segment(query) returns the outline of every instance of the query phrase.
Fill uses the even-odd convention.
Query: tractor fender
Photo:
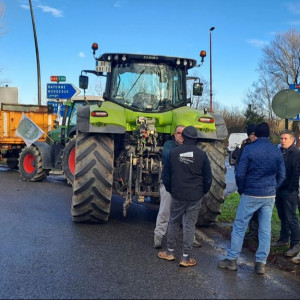
[[[215,118],[216,131],[217,139],[219,140],[223,140],[227,138],[228,136],[228,132],[226,124],[223,117],[221,115],[213,113],[210,114]]]
[[[90,113],[90,107],[88,106],[80,106],[82,107],[78,107],[77,114],[77,130],[84,133],[90,132],[91,133],[111,133],[122,134],[126,132],[126,130],[124,127],[116,125],[108,125],[101,127],[91,125],[89,121]]]
[[[42,142],[36,142],[32,144],[36,147],[37,147],[41,154],[42,158],[42,163],[43,169],[50,169],[54,168],[54,163],[53,165],[52,157],[51,152],[52,154],[52,148],[49,144]]]

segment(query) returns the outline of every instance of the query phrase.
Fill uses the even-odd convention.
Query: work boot
[[[180,261],[179,266],[186,267],[194,266],[196,265],[196,261],[195,259],[190,257],[191,256],[186,256],[185,258],[183,255]]]
[[[285,256],[291,257],[294,256],[300,252],[300,245],[299,243],[297,244],[292,247],[286,252],[285,251]]]
[[[236,271],[237,269],[237,260],[235,259],[222,259],[224,260],[219,260],[218,263],[218,267],[223,269],[227,269],[232,271]]]
[[[162,259],[170,261],[174,261],[175,260],[174,251],[173,251],[165,250],[167,251],[162,251],[158,252],[158,257]]]
[[[156,249],[161,249],[162,245],[161,247],[162,240],[162,237],[160,236],[154,235],[154,242],[153,247]]]
[[[193,247],[198,248],[202,247],[202,243],[198,241],[197,242],[196,236],[194,236],[193,243]]]
[[[265,274],[265,267],[266,265],[264,263],[260,262],[256,262],[255,265],[255,270],[256,274],[263,275]]]
[[[280,240],[280,239],[271,243],[271,247],[279,247],[288,246],[289,244],[289,242],[288,241]]]

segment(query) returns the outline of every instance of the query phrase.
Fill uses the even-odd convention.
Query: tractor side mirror
[[[80,75],[79,78],[79,87],[82,89],[86,90],[88,87],[88,83],[89,79],[88,76],[82,75]]]
[[[203,92],[203,83],[199,83],[201,82],[197,83],[194,83],[193,86],[193,95],[196,96],[201,96]]]

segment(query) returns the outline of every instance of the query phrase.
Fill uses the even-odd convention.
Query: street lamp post
[[[33,11],[32,4],[31,0],[29,0],[30,9],[32,22],[33,30],[34,34],[35,46],[36,54],[37,68],[37,72],[38,90],[38,105],[41,105],[41,82],[40,67],[39,54],[37,37],[35,25],[34,16]]]
[[[212,33],[211,35],[212,31],[216,28],[215,27],[211,27],[210,30],[210,110],[211,114],[213,112],[212,97],[212,37],[211,39]]]

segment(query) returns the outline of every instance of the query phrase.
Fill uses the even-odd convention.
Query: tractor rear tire
[[[20,154],[19,159],[19,170],[21,178],[26,181],[32,181],[32,182],[45,180],[44,179],[49,175],[49,170],[45,169],[43,169],[42,164],[42,157],[40,152],[38,148],[32,145],[29,147],[25,147]]]
[[[62,168],[63,172],[68,184],[71,185],[73,184],[75,171],[75,158],[76,140],[76,136],[72,137],[74,138],[70,138],[69,142],[67,143],[63,152],[62,159]]]
[[[114,146],[114,140],[111,135],[101,134],[94,134],[78,132],[76,140],[76,148],[75,171],[73,186],[72,209],[71,207],[72,219],[76,222],[87,222],[100,223],[107,222],[110,214],[113,180]]]
[[[201,226],[212,225],[217,221],[217,217],[221,214],[221,207],[224,201],[224,197],[226,186],[226,175],[225,156],[223,144],[221,141],[213,141],[212,143],[204,142],[199,143],[198,146],[201,149],[206,153],[209,159],[211,167],[212,175],[212,185],[209,192],[202,198],[201,203],[197,224],[197,226]]]

